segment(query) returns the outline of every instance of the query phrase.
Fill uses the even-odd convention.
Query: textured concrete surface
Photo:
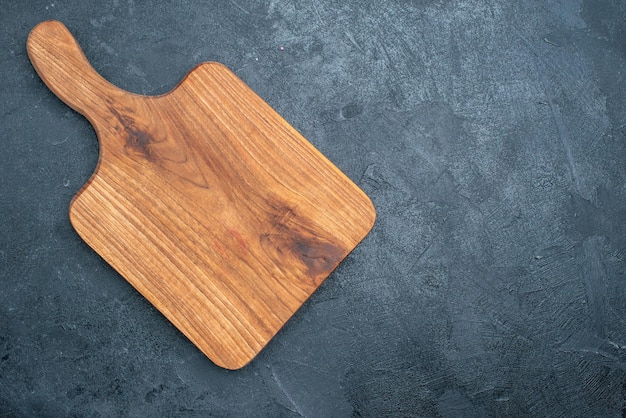
[[[319,0],[141,2],[130,0],[91,2],[49,0],[0,3],[0,64],[0,416],[535,416],[624,416],[626,407],[626,7],[620,0],[478,1],[363,1],[347,3]],[[196,63],[216,59],[231,68],[370,195],[378,210],[377,226],[254,362],[241,371],[229,372],[216,367],[77,237],[67,218],[68,201],[89,177],[98,159],[97,139],[88,122],[54,97],[35,74],[24,51],[27,34],[36,23],[51,18],[62,20],[76,36],[98,72],[124,89],[147,95],[168,92]]]

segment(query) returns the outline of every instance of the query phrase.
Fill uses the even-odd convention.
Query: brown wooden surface
[[[376,211],[364,193],[228,69],[218,63],[205,63],[194,68],[172,92],[154,97],[131,94],[108,83],[93,70],[71,34],[60,22],[48,21],[35,26],[26,43],[30,59],[42,79],[59,98],[91,121],[99,137],[100,157],[95,173],[70,204],[70,221],[82,238],[152,303],[201,350],[218,365],[231,369],[243,367],[258,353],[311,294],[371,229]]]

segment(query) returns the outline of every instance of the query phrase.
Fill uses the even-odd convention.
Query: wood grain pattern
[[[168,94],[153,97],[131,94],[112,85],[95,72],[67,28],[58,21],[46,21],[33,28],[27,43],[29,57],[40,77],[59,98],[91,121],[99,138],[100,158],[93,176],[70,203],[70,221],[80,236],[155,306],[203,352],[219,366],[236,370],[249,362],[370,230],[376,217],[372,203],[360,189],[228,69],[217,63],[199,64]]]

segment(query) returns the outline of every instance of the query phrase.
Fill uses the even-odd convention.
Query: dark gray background
[[[435,416],[625,416],[626,407],[626,4],[619,0],[483,1],[287,1],[120,1],[102,2],[52,0],[1,2],[0,15],[0,416]],[[167,93],[196,63],[211,60],[224,62],[370,195],[379,213],[374,229],[258,357],[248,367],[235,372],[218,369],[78,237],[67,219],[68,202],[94,170],[98,154],[97,140],[89,123],[58,100],[40,81],[24,52],[27,33],[37,22],[54,18],[66,23],[97,70],[119,87],[142,94]]]

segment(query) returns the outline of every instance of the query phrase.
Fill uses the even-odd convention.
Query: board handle
[[[50,20],[42,22],[33,28],[27,40],[27,51],[30,59],[36,71],[47,86],[63,101],[78,112],[91,119],[102,113],[103,106],[107,108],[111,98],[123,94],[122,90],[108,82],[94,70],[75,39],[62,22]]]

